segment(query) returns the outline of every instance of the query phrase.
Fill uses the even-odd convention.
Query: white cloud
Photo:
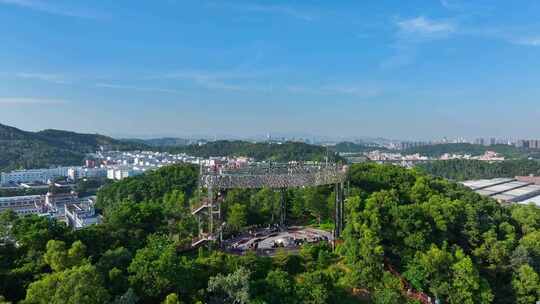
[[[96,19],[103,17],[97,14],[83,11],[79,10],[63,8],[58,7],[44,1],[36,0],[0,0],[0,4],[16,6],[21,8],[44,12],[49,14],[70,17]]]
[[[24,79],[31,79],[45,81],[60,84],[64,84],[68,83],[67,78],[62,75],[55,74],[39,73],[31,73],[21,72],[15,74],[16,77]]]
[[[56,105],[69,103],[65,100],[58,99],[38,98],[15,97],[14,97],[0,97],[0,105]]]
[[[440,0],[441,5],[445,8],[448,9],[456,9],[461,8],[461,4],[458,2],[454,0]]]
[[[456,29],[454,24],[447,21],[441,21],[431,20],[421,16],[414,18],[400,21],[396,22],[400,30],[404,33],[412,34],[429,35],[434,35],[453,33]]]
[[[160,88],[148,87],[142,87],[131,85],[108,84],[106,84],[108,83],[99,83],[95,84],[96,87],[114,89],[132,90],[136,91],[147,92],[171,93],[175,94],[179,93],[183,93],[182,92],[177,90],[171,89]]]
[[[393,68],[409,65],[415,62],[418,49],[421,44],[434,40],[446,38],[453,34],[457,33],[458,29],[455,23],[445,20],[435,20],[427,18],[423,16],[397,21],[395,23],[397,30],[393,47],[395,51],[393,55],[381,62],[380,67],[384,69]]]
[[[540,47],[540,36],[534,36],[532,37],[525,37],[516,39],[512,41],[513,43],[523,45],[529,46]]]

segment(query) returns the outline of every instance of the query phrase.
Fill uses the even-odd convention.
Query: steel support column
[[[209,218],[209,232],[208,230],[209,235],[212,235],[214,231],[214,215],[213,211],[214,207],[214,195],[212,186],[209,186],[208,189],[208,202],[209,206],[208,210]]]
[[[285,193],[286,189],[285,188],[281,188],[283,189],[280,189],[280,225],[281,227],[285,227],[286,223],[286,218],[287,210]]]
[[[344,216],[343,212],[344,206],[344,187],[343,183],[336,183],[334,186],[335,199],[335,203],[334,234],[334,238],[336,239],[340,237],[344,227]]]

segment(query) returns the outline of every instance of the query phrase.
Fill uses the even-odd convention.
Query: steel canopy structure
[[[223,189],[242,188],[247,189],[270,188],[276,189],[300,187],[307,187],[343,183],[346,179],[347,167],[333,164],[314,165],[294,164],[266,164],[264,165],[253,165],[246,168],[234,168],[218,170],[207,169],[200,177],[200,185],[205,188],[210,189]]]
[[[286,211],[285,190],[289,188],[310,187],[325,185],[334,185],[336,198],[335,203],[335,224],[334,237],[339,237],[344,226],[343,217],[344,185],[347,178],[348,167],[343,165],[323,163],[292,163],[258,163],[239,168],[215,167],[201,168],[199,183],[200,188],[207,189],[208,197],[203,200],[201,204],[192,209],[192,215],[198,215],[199,221],[199,238],[193,242],[194,246],[210,240],[216,240],[218,235],[221,231],[221,210],[220,206],[221,192],[230,189],[238,188],[245,189],[254,189],[267,188],[279,190],[281,194],[280,217],[280,224],[284,227],[286,219]],[[205,232],[202,223],[203,217],[207,218],[208,228]]]

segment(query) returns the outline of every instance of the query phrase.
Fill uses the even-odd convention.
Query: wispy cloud
[[[0,105],[55,105],[64,104],[68,103],[68,101],[60,99],[37,98],[15,97],[0,97]]]
[[[79,9],[73,9],[61,7],[50,3],[50,1],[30,0],[0,0],[0,4],[16,6],[21,8],[44,12],[49,14],[62,16],[69,17],[84,18],[89,19],[98,19],[104,16],[93,12],[84,11]]]
[[[273,84],[271,80],[276,77],[276,71],[246,71],[242,70],[220,71],[198,71],[189,70],[185,71],[179,71],[158,75],[151,76],[150,79],[169,79],[183,81],[187,81],[205,89],[212,90],[243,92],[269,93],[274,92],[288,92],[297,94],[318,95],[346,95],[366,98],[378,96],[381,92],[377,87],[360,84],[324,84],[316,86],[312,85],[297,84],[291,85],[277,84]],[[284,73],[282,70],[280,75]]]
[[[490,4],[490,2],[480,1],[455,0],[440,0],[441,6],[450,11],[459,12],[461,16],[465,16],[472,17],[470,16],[488,15],[492,14],[493,11],[497,4]]]
[[[298,19],[306,21],[311,21],[315,19],[315,16],[312,14],[291,6],[281,5],[262,4],[252,3],[233,3],[209,2],[208,5],[212,7],[228,8],[230,9],[249,12],[254,12],[276,14],[284,15]]]
[[[209,89],[231,91],[267,91],[272,89],[266,86],[253,85],[252,81],[262,76],[262,73],[256,73],[240,71],[197,71],[189,70],[187,71],[178,71],[150,77],[156,79],[163,79],[186,80],[194,83],[199,86]]]
[[[397,25],[401,33],[407,34],[427,36],[440,35],[444,35],[452,33],[456,30],[456,26],[452,23],[448,21],[441,21],[433,20],[420,16],[418,17],[399,21],[398,20]]]
[[[527,47],[540,47],[540,34],[532,28],[528,26],[503,26],[497,27],[491,26],[493,27],[467,28],[462,30],[461,34],[473,37],[503,41],[512,44]]]
[[[454,0],[440,0],[441,5],[446,8],[449,9],[459,9],[462,7],[461,2]]]
[[[176,94],[181,93],[183,92],[177,90],[171,89],[162,88],[148,87],[143,87],[132,85],[113,84],[105,83],[99,83],[95,84],[96,87],[112,89],[131,90],[145,92],[152,92],[167,93]]]
[[[458,27],[456,23],[449,20],[438,20],[427,18],[423,16],[419,16],[413,18],[394,21],[397,30],[395,36],[395,40],[392,46],[396,52],[393,55],[383,61],[380,66],[384,69],[393,68],[409,65],[415,62],[416,57],[418,50],[420,44],[439,39],[447,38],[452,35],[458,32]]]
[[[523,45],[528,46],[540,47],[540,36],[532,36],[530,37],[520,37],[522,38],[511,39],[511,43],[512,42],[515,44]]]
[[[65,84],[69,83],[69,82],[65,76],[56,74],[40,73],[33,73],[22,72],[14,74],[16,77],[24,79],[30,79],[43,81],[55,83],[60,84]]]

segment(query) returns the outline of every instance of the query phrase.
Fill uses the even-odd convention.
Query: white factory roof
[[[540,195],[532,198],[528,199],[527,199],[521,202],[517,202],[520,204],[527,204],[532,203],[539,207],[540,207]]]
[[[525,182],[513,181],[514,182],[510,182],[493,186],[482,189],[483,190],[485,190],[498,193],[500,192],[504,192],[512,190],[517,188],[524,187],[530,184]]]
[[[514,181],[514,179],[510,178],[494,178],[496,179],[491,179],[473,180],[462,182],[462,184],[474,190],[488,187],[503,183]]]
[[[482,189],[480,190],[476,190],[475,192],[481,195],[485,196],[489,196],[493,195],[497,193],[496,191],[486,190],[487,189]]]
[[[488,196],[497,200],[507,202],[512,202],[522,204],[527,204],[530,202],[535,204],[540,207],[540,185],[536,185],[532,183],[516,181],[515,179],[507,178],[495,178],[497,179],[486,180],[488,179],[467,181],[461,183],[465,186],[470,188],[477,193],[484,196]]]
[[[527,186],[511,190],[504,193],[506,195],[518,196],[522,196],[534,194],[536,193],[540,195],[540,186],[538,185],[529,185]]]

